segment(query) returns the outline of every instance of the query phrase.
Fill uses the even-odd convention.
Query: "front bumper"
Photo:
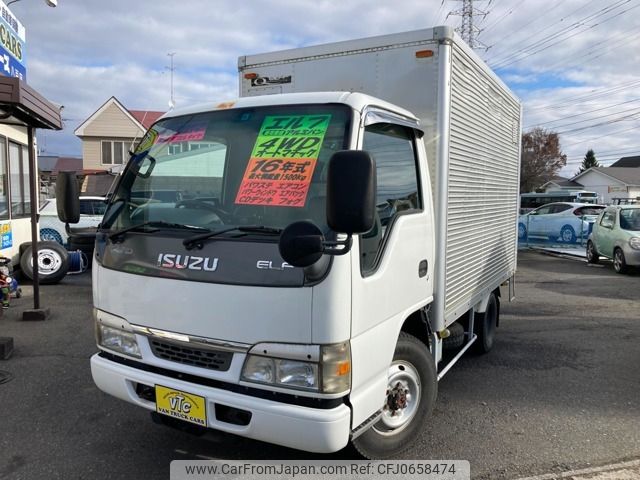
[[[632,248],[627,244],[622,247],[623,252],[625,257],[625,261],[627,265],[632,266],[636,266],[634,267],[640,266],[640,251]]]
[[[208,415],[208,427],[254,439],[311,452],[326,453],[334,452],[346,446],[349,438],[351,412],[347,405],[341,404],[333,408],[325,409],[314,408],[277,402],[189,382],[142,370],[115,362],[96,354],[91,359],[91,369],[94,382],[104,392],[152,411],[156,410],[156,403],[141,398],[136,392],[136,384],[152,386],[157,384],[195,394],[205,398]],[[233,407],[251,412],[251,418],[248,425],[236,425],[218,420],[213,413],[216,404]]]

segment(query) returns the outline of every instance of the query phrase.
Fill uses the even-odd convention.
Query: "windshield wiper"
[[[207,228],[190,225],[161,221],[148,221],[142,223],[123,228],[112,233],[108,235],[109,239],[115,239],[119,237],[128,232],[140,229],[141,228],[149,226],[155,229],[154,232],[162,228],[173,229],[202,230],[206,231],[208,233],[210,232]]]
[[[183,240],[183,244],[187,249],[191,249],[197,245],[202,241],[225,233],[237,231],[245,234],[254,233],[266,235],[279,235],[283,232],[281,228],[270,227],[254,225],[250,225],[248,226],[237,226],[215,231],[211,231],[189,237]]]

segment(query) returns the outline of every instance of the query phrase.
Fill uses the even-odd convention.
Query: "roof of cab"
[[[367,106],[373,106],[399,114],[417,122],[419,121],[411,112],[383,100],[366,94],[350,92],[313,92],[309,93],[293,93],[257,96],[237,98],[233,100],[215,103],[205,103],[172,110],[163,115],[161,119],[206,112],[234,108],[242,108],[281,105],[341,103],[345,104],[360,112]]]

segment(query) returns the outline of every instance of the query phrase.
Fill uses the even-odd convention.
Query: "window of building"
[[[126,157],[125,146],[125,142],[121,141],[101,141],[102,159],[102,164],[109,165],[119,165],[123,164]]]
[[[361,236],[360,246],[361,254],[361,269],[364,273],[374,270],[381,252],[390,226],[397,215],[414,211],[419,211],[422,207],[421,199],[419,193],[418,171],[414,146],[414,132],[406,127],[390,124],[375,124],[366,127],[363,142],[363,149],[371,154],[376,163],[377,184],[376,213],[375,223],[372,230]]]
[[[28,159],[28,152],[27,147],[13,142],[9,142],[9,170],[11,187],[10,194],[11,214],[12,218],[22,217],[30,215],[30,201],[29,182]]]
[[[9,218],[8,187],[7,158],[6,145],[6,138],[0,136],[0,219],[5,220]]]

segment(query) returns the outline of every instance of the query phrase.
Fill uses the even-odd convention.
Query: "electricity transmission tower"
[[[449,15],[462,16],[461,25],[456,30],[472,49],[487,49],[486,45],[485,45],[476,38],[481,31],[475,23],[474,20],[478,17],[485,17],[489,13],[474,7],[474,0],[453,0],[462,3],[462,8],[448,13],[447,18]]]

